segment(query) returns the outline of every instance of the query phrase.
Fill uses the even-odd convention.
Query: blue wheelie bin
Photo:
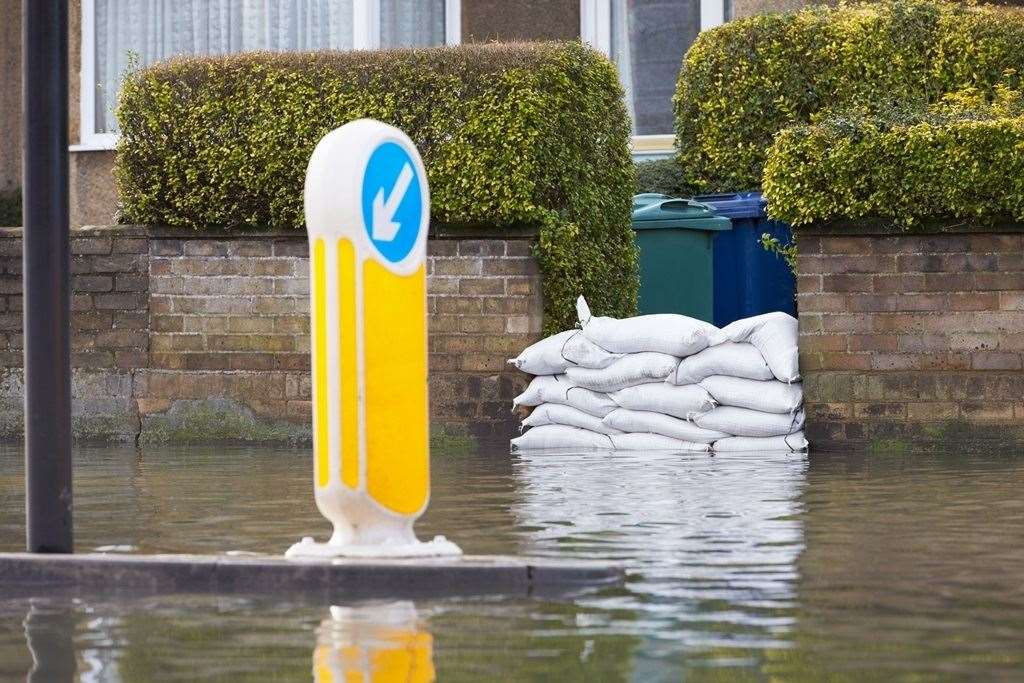
[[[762,234],[768,233],[787,245],[793,236],[788,225],[767,219],[765,200],[759,191],[742,193],[705,195],[693,198],[697,201],[713,207],[717,213],[731,219],[733,230],[716,233],[713,248],[714,270],[714,325],[723,326],[739,319],[774,311],[782,311],[796,316],[795,278],[784,260],[779,256],[765,250],[760,244]]]

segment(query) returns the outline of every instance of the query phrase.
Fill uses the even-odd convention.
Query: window
[[[380,0],[380,44],[385,47],[424,47],[445,44],[445,17],[446,9],[444,0]]]
[[[729,0],[581,0],[581,36],[612,59],[618,67],[635,133],[635,148],[656,149],[649,142],[639,139],[648,136],[666,137],[673,132],[672,98],[683,56],[701,30],[719,25],[727,19]]]
[[[413,47],[460,43],[460,0],[82,0],[81,148],[113,148],[117,133],[114,109],[120,84],[126,70],[178,54],[223,54],[254,50],[371,49],[382,47]]]

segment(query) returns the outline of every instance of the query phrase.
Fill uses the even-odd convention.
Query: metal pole
[[[27,551],[45,553],[68,553],[73,551],[70,403],[70,365],[69,230],[67,110],[68,86],[68,0],[23,0],[23,118],[24,122],[23,241],[24,335]]]

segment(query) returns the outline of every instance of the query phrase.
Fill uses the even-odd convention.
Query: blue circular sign
[[[405,259],[416,244],[423,218],[424,200],[416,164],[403,146],[389,140],[378,146],[370,156],[364,172],[361,197],[364,226],[371,241],[383,257],[393,263],[398,263]]]

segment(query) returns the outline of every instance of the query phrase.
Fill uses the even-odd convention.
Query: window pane
[[[353,43],[352,26],[352,0],[95,0],[95,50],[96,80],[95,119],[96,133],[116,132],[116,121],[113,111],[123,75],[130,66],[144,66],[176,54],[222,54],[254,50],[286,51],[328,48],[333,49],[351,49]]]
[[[611,55],[618,68],[633,122],[635,135],[673,133],[672,99],[683,56],[700,31],[700,0],[612,0],[612,32]]]
[[[445,0],[380,0],[380,11],[381,47],[387,48],[400,47],[427,47],[445,44]]]

